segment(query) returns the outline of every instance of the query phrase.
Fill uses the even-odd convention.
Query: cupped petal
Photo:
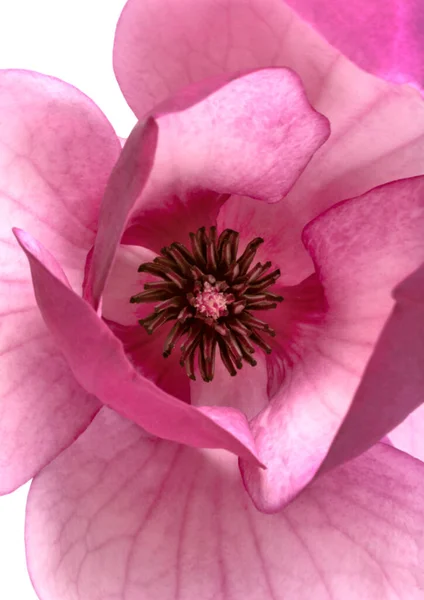
[[[381,443],[359,459],[323,477],[283,512],[270,516],[257,512],[244,493],[233,457],[217,451],[199,451],[163,441],[147,439],[137,427],[105,409],[75,444],[52,463],[34,480],[29,494],[26,527],[26,540],[29,571],[39,596],[44,600],[62,599],[99,600],[106,598],[134,600],[192,600],[196,598],[220,600],[255,600],[269,598],[275,600],[362,600],[366,598],[420,600],[424,587],[424,577],[422,572],[424,467],[421,463]]]
[[[266,260],[271,257],[282,273],[280,281],[286,285],[295,285],[309,275],[313,268],[310,257],[301,242],[301,231],[307,223],[337,202],[360,195],[377,186],[394,180],[424,174],[424,103],[415,91],[405,86],[390,86],[367,75],[340,58],[325,78],[322,93],[314,104],[315,108],[330,119],[332,133],[330,138],[316,153],[283,202],[264,207],[253,199],[233,196],[220,210],[218,221],[220,228],[230,227],[242,232],[242,242],[261,235],[265,241],[258,252],[258,258]]]
[[[119,153],[119,142],[106,118],[91,100],[70,85],[53,78],[30,72],[9,70],[0,72],[0,203],[1,207],[0,232],[1,255],[0,264],[1,361],[0,412],[0,488],[3,493],[11,491],[31,477],[74,439],[92,419],[100,404],[79,386],[62,357],[58,354],[36,306],[27,264],[11,231],[13,226],[26,226],[56,249],[74,286],[80,286],[86,251],[93,242],[99,205],[109,173]]]
[[[308,163],[316,150],[324,143],[329,134],[329,122],[310,106],[298,76],[291,71],[277,68],[254,71],[233,79],[188,109],[164,114],[158,107],[159,140],[153,169],[145,190],[138,201],[130,218],[124,238],[125,243],[142,245],[156,251],[176,240],[187,242],[189,232],[215,223],[217,211],[230,194],[244,194],[268,202],[274,202],[286,195]],[[178,94],[167,103],[175,109],[181,105]],[[196,84],[190,93],[196,91]]]
[[[84,284],[84,297],[97,311],[108,276],[130,212],[143,189],[152,168],[157,142],[158,129],[156,123],[152,118],[138,123],[125,143],[119,158],[111,174],[103,197],[99,215],[98,229]]]
[[[328,43],[281,0],[229,0],[222,2],[203,0],[200,7],[196,0],[167,0],[167,11],[163,11],[163,4],[155,0],[129,0],[121,16],[115,43],[115,70],[122,89],[133,109],[141,116],[155,104],[191,83],[213,76],[235,73],[240,70],[274,66],[290,67],[300,75],[311,105],[330,120],[332,132],[330,139],[316,154],[285,200],[284,204],[268,207],[265,215],[262,204],[235,198],[224,205],[222,224],[243,231],[246,238],[260,235],[265,238],[263,253],[268,255],[272,252],[282,270],[285,285],[297,284],[312,272],[311,262],[300,241],[301,231],[307,223],[336,202],[359,195],[378,185],[394,180],[424,173],[424,106],[420,94],[408,86],[392,85],[362,71]],[[346,8],[334,7],[335,13],[351,9],[345,2]]]
[[[315,27],[332,44],[348,57],[364,69],[396,83],[411,82],[423,87],[424,83],[424,69],[423,65],[424,43],[422,32],[424,25],[424,9],[420,0],[404,0],[400,3],[396,0],[376,0],[371,3],[366,0],[355,0],[349,3],[330,0],[287,0],[288,4],[309,23]]]
[[[109,322],[108,325],[116,337],[122,342],[125,353],[136,367],[137,371],[167,393],[183,401],[190,403],[191,399],[190,392],[190,382],[185,371],[181,366],[179,352],[174,352],[165,359],[162,354],[169,328],[163,327],[153,335],[149,335],[140,324],[124,326],[114,322]]]
[[[394,293],[396,304],[378,341],[351,406],[321,468],[320,474],[362,453],[382,438],[424,402],[424,264],[396,289]],[[422,421],[422,408],[416,414],[412,413],[409,422],[404,423],[399,430],[389,435],[389,440],[402,450],[410,451],[419,458],[423,457],[424,443],[417,434],[423,432]]]
[[[213,411],[215,407],[225,406],[239,409],[249,420],[257,415],[268,403],[269,399],[267,387],[268,381],[267,365],[264,356],[260,353],[255,353],[257,364],[254,368],[246,363],[241,371],[236,376],[231,378],[219,355],[216,358],[214,376],[213,380],[206,385],[201,380],[190,381],[190,395],[191,403],[197,406],[202,406],[204,410]]]
[[[282,365],[282,383],[268,407],[251,423],[260,457],[268,469],[260,471],[248,465],[241,464],[245,484],[257,506],[268,512],[278,510],[309,482],[320,466],[350,406],[355,392],[378,337],[393,306],[392,289],[424,261],[424,178],[418,177],[381,186],[356,199],[345,201],[330,209],[305,228],[304,240],[316,266],[317,277],[325,296],[326,306],[319,314],[311,313],[311,321],[304,320],[292,334],[293,323],[284,321],[284,302],[279,310],[282,318],[279,324],[272,322],[277,332],[276,340],[282,339],[278,357]]]
[[[49,253],[27,233],[15,230],[16,235],[29,260],[33,279],[35,293],[40,311],[60,350],[63,354],[76,378],[87,391],[109,406],[146,429],[151,434],[194,446],[223,448],[260,464],[256,457],[252,438],[246,418],[239,411],[223,409],[208,417],[199,409],[180,401],[166,393],[149,380],[140,375],[125,355],[122,345],[109,328],[97,315],[91,306],[76,294],[66,283],[60,267]]]

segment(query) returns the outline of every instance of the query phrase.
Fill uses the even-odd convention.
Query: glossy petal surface
[[[424,265],[415,272],[395,290],[396,304],[379,339],[352,404],[320,470],[323,472],[365,451],[385,435],[389,434],[389,439],[395,446],[420,458],[423,456],[424,443],[419,433],[423,434],[422,419],[422,409],[412,413],[424,400]],[[396,432],[388,433],[406,418],[412,412],[408,420]]]
[[[1,360],[0,381],[0,491],[6,492],[22,484],[75,438],[91,419],[100,404],[79,386],[53,342],[42,320],[35,302],[28,265],[11,231],[13,226],[26,227],[55,248],[73,285],[80,287],[86,251],[93,242],[98,210],[107,179],[119,152],[119,142],[106,118],[92,102],[76,89],[56,79],[25,71],[1,71],[0,76],[0,202],[1,206],[0,235],[1,254],[0,265]]]
[[[234,409],[221,409],[208,416],[199,408],[192,407],[167,394],[137,372],[124,353],[122,345],[89,304],[71,290],[59,265],[45,249],[25,232],[15,231],[20,243],[30,262],[36,298],[43,317],[54,338],[64,355],[76,378],[85,389],[126,417],[131,419],[154,435],[195,446],[224,448],[260,464],[256,457],[252,438],[247,421],[242,413]]]
[[[424,261],[424,178],[413,178],[381,186],[356,199],[340,203],[316,219],[305,228],[304,239],[316,266],[317,277],[324,291],[327,307],[316,314],[312,311],[308,322],[308,307],[294,334],[285,322],[284,302],[274,312],[277,340],[282,339],[279,355],[282,365],[282,381],[269,406],[252,423],[260,457],[268,470],[260,470],[242,464],[245,483],[256,505],[267,512],[277,510],[308,483],[321,464],[353,399],[354,394],[377,339],[393,305],[391,294],[394,287]]]
[[[253,508],[240,483],[234,458],[222,452],[198,451],[166,442],[146,439],[140,429],[105,409],[79,440],[35,479],[29,495],[26,535],[30,573],[38,593],[43,600],[187,600],[198,598],[206,600],[330,600],[397,599],[420,600],[424,589],[422,566],[424,513],[421,500],[424,490],[423,464],[389,447],[378,445],[359,459],[323,477],[283,512],[273,516],[263,515]]]

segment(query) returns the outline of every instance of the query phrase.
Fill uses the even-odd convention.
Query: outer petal
[[[246,236],[262,235],[266,238],[263,254],[273,255],[282,268],[285,285],[296,284],[311,273],[312,264],[300,241],[300,234],[306,223],[336,202],[359,195],[372,188],[395,179],[424,173],[424,107],[420,95],[406,86],[391,85],[363,72],[327,43],[280,0],[201,0],[166,0],[166,11],[163,2],[156,0],[129,0],[118,25],[115,47],[115,69],[123,91],[134,110],[141,116],[158,102],[189,84],[211,76],[235,73],[242,69],[287,65],[300,75],[311,104],[331,121],[332,133],[330,139],[316,154],[282,205],[267,207],[268,214],[264,214],[263,206],[251,201],[233,199],[225,205],[222,225],[243,228]]]
[[[260,471],[246,464],[243,468],[245,482],[257,506],[266,511],[277,510],[309,482],[321,464],[349,407],[375,343],[393,306],[391,292],[394,286],[424,261],[424,177],[391,183],[373,190],[362,197],[341,203],[320,216],[305,229],[304,239],[316,265],[317,275],[323,287],[327,308],[306,326],[300,322],[299,331],[292,334],[284,320],[284,301],[280,309],[281,319],[276,339],[281,339],[282,351],[279,356],[283,364],[283,380],[269,407],[259,415],[252,424],[261,459],[268,469]]]
[[[97,107],[78,90],[56,79],[24,71],[1,71],[0,76],[0,202],[1,206],[0,233],[1,256],[0,263],[1,362],[0,373],[0,490],[5,493],[22,484],[76,437],[91,419],[100,405],[78,385],[62,357],[58,354],[36,306],[27,264],[11,232],[12,225],[26,226],[56,249],[74,285],[79,287],[86,253],[93,241],[98,209],[107,178],[119,151],[119,142],[110,125]]]
[[[105,600],[192,600],[196,598],[220,600],[330,600],[397,599],[420,600],[424,590],[422,566],[424,513],[421,500],[424,489],[423,464],[381,444],[361,458],[319,480],[284,512],[271,516],[260,514],[251,506],[241,486],[233,458],[218,452],[202,452],[161,441],[145,439],[141,431],[105,409],[83,436],[34,480],[29,496],[26,529],[27,552],[30,572],[39,596],[44,600]]]
[[[288,66],[297,71],[305,83],[309,94],[315,94],[321,86],[321,78],[338,54],[304,23],[281,0],[226,0],[218,3],[211,0],[203,0],[201,4],[193,0],[167,0],[165,11],[163,2],[155,0],[128,0],[117,26],[114,53],[114,68],[120,86],[130,106],[140,118],[159,102],[190,84],[210,78],[250,69],[275,66]]]
[[[396,305],[382,333],[351,406],[319,472],[324,472],[362,453],[389,432],[424,401],[424,265],[395,290]],[[422,409],[416,414],[412,414],[409,422],[388,438],[400,449],[410,451],[419,458],[423,457],[424,442],[418,437],[414,441],[414,429],[422,434]]]
[[[357,0],[348,3],[329,0],[286,0],[306,21],[310,23],[347,56],[363,68],[380,76],[395,82],[413,82],[424,85],[424,69],[423,65],[424,43],[422,33],[424,25],[424,9],[420,0],[404,0],[400,2],[393,0],[376,0],[371,3],[366,0]]]
[[[29,260],[38,304],[45,321],[74,374],[83,387],[103,402],[137,423],[154,435],[195,446],[224,448],[257,463],[252,437],[245,417],[238,410],[224,409],[208,416],[199,409],[190,406],[167,394],[139,374],[126,357],[121,344],[88,303],[75,294],[67,284],[60,267],[49,253],[25,232],[14,231]]]
[[[310,160],[329,135],[329,125],[326,119],[311,108],[298,77],[288,69],[266,69],[245,74],[232,80],[192,106],[180,111],[185,95],[199,95],[197,88],[203,89],[203,83],[178,94],[156,110],[158,114],[159,138],[154,167],[145,190],[136,206],[130,219],[124,239],[125,243],[139,244],[157,251],[162,247],[178,239],[185,242],[189,232],[214,223],[219,208],[229,194],[244,194],[269,202],[274,202],[286,195]],[[160,115],[166,108],[177,112]]]

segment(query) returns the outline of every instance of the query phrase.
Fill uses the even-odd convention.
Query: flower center
[[[193,306],[197,309],[196,316],[202,318],[211,319],[211,321],[216,321],[219,317],[228,315],[226,294],[222,292],[215,286],[206,281],[203,285],[203,291],[197,292],[193,300]]]
[[[218,347],[222,362],[232,377],[246,362],[253,366],[257,364],[252,355],[258,346],[267,353],[271,353],[271,348],[264,338],[264,334],[275,336],[274,330],[265,322],[254,316],[253,312],[273,309],[284,299],[268,290],[280,276],[279,268],[270,272],[271,262],[252,264],[258,247],[265,241],[261,238],[252,239],[238,258],[239,233],[229,229],[224,230],[218,238],[216,227],[210,227],[209,232],[204,226],[195,233],[190,233],[191,250],[177,241],[161,250],[161,255],[150,262],[141,264],[138,271],[148,273],[160,279],[144,284],[144,291],[131,297],[130,303],[155,303],[154,312],[139,322],[150,335],[169,321],[174,321],[165,341],[163,352],[165,358],[170,355],[178,341],[182,339],[180,364],[184,367],[189,378],[195,380],[195,362],[197,357],[198,369],[203,380],[207,382],[213,380],[216,351]]]

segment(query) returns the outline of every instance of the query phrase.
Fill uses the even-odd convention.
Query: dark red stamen
[[[269,273],[271,262],[253,264],[257,249],[264,239],[258,237],[251,241],[237,259],[239,235],[236,231],[225,229],[218,238],[216,227],[211,227],[208,232],[203,226],[195,233],[190,234],[191,250],[179,242],[175,242],[161,250],[161,254],[151,262],[140,265],[138,271],[157,276],[160,280],[146,283],[143,291],[129,298],[131,303],[155,303],[153,314],[139,321],[150,335],[169,321],[175,320],[164,343],[163,356],[168,357],[182,338],[180,364],[185,368],[188,378],[195,380],[195,365],[196,359],[202,379],[207,382],[213,380],[216,351],[218,347],[222,362],[231,376],[235,376],[245,361],[254,367],[257,363],[252,355],[258,347],[269,354],[273,348],[262,338],[263,334],[275,337],[275,331],[265,322],[253,316],[252,311],[273,309],[284,298],[267,290],[280,276],[279,268]]]

